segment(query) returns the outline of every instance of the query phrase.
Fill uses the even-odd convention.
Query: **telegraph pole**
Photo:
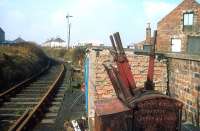
[[[68,13],[66,17],[68,24],[68,50],[70,46],[70,32],[71,24],[69,19],[71,19],[69,18],[74,16],[70,16]]]

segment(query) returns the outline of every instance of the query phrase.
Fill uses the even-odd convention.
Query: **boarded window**
[[[188,39],[188,43],[187,50],[189,54],[200,54],[200,37],[189,37]]]
[[[171,45],[172,43],[172,52],[181,52],[181,40],[179,39],[173,38],[172,41]]]

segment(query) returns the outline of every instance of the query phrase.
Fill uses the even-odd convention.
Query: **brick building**
[[[200,4],[198,3],[194,0],[184,0],[181,4],[176,7],[176,8],[160,21],[158,23],[157,28],[158,32],[157,41],[157,51],[164,52],[176,52],[194,54],[199,54],[200,52]]]
[[[182,120],[191,123],[196,126],[200,125],[200,86],[200,59],[199,55],[200,51],[200,5],[194,0],[185,0],[158,23],[158,28],[156,48],[157,52],[156,62],[155,66],[154,79],[156,90],[165,93],[168,88],[170,92],[170,96],[179,100],[184,103],[183,114]],[[115,124],[115,120],[120,124],[123,119],[123,116],[130,113],[128,109],[117,99],[116,95],[108,76],[102,64],[106,62],[114,63],[108,50],[103,48],[97,51],[90,47],[87,56],[88,63],[87,96],[88,102],[87,106],[90,129],[94,129],[101,124],[96,117],[100,117],[106,121],[111,121]],[[148,60],[148,56],[145,55],[145,52],[134,52],[130,50],[126,50],[126,54],[130,63],[137,87],[142,87],[146,79]],[[145,45],[151,45],[152,41],[150,25],[146,27],[146,39],[138,44],[139,49],[145,50]],[[111,119],[110,114],[115,114]]]
[[[5,33],[1,27],[0,29],[0,42],[4,42],[5,40]]]
[[[150,51],[153,39],[153,37],[151,37],[151,28],[150,23],[147,23],[146,32],[146,39],[145,40],[134,44],[134,48],[135,50],[139,50]]]

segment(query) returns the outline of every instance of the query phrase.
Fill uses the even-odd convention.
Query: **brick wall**
[[[95,86],[95,101],[101,100],[104,99],[116,98],[116,95],[111,83],[111,82],[102,64],[105,62],[110,62],[113,64],[114,64],[113,59],[111,55],[108,50],[102,50],[104,51],[100,51],[99,56],[94,55],[97,53],[94,51],[89,52],[93,54],[92,56],[95,56],[95,60],[91,60],[93,61],[93,68],[90,68],[94,74],[91,78],[92,79]],[[141,55],[137,55],[132,52],[134,51],[126,51],[126,54],[128,58],[129,62],[129,63],[131,66],[132,72],[134,75],[137,87],[144,87],[144,82],[146,81],[148,65],[148,61],[149,57],[147,56]],[[155,68],[154,77],[154,81],[156,85],[156,90],[161,90],[159,91],[164,92],[166,91],[167,77],[166,64],[163,62],[156,61]]]
[[[183,56],[184,59],[179,58],[169,58],[169,82],[170,88],[172,95],[184,103],[183,118],[184,119],[193,122],[194,124],[196,123],[197,113],[197,106],[198,92],[198,88],[200,88],[200,60],[189,59],[185,59],[186,57]]]
[[[165,59],[158,61],[156,60],[154,71],[155,69],[154,76],[154,81],[156,85],[156,89],[164,93],[167,87],[167,72],[168,72],[169,81],[169,85],[172,96],[176,98],[184,103],[183,119],[193,122],[195,124],[197,116],[197,107],[198,87],[200,90],[200,61],[199,56],[195,56],[195,57],[187,55],[175,54],[164,54],[168,61]],[[90,72],[89,79],[89,97],[90,95],[89,101],[91,101],[90,108],[94,110],[92,113],[96,112],[95,111],[95,102],[108,99],[116,98],[116,95],[109,78],[102,64],[105,62],[110,62],[114,64],[113,59],[111,55],[107,49],[100,51],[99,56],[95,51],[91,49],[89,55],[90,62],[89,71]],[[149,57],[144,55],[138,55],[133,53],[133,51],[125,51],[128,58],[136,83],[139,88],[144,86],[144,83],[146,79],[147,74],[148,62]],[[167,65],[169,70],[167,71]]]
[[[144,87],[144,82],[145,82],[147,78],[147,74],[149,62],[149,56],[141,55],[137,55],[133,53],[133,51],[129,52],[126,52],[127,58],[128,56],[129,64],[131,65],[131,69],[135,79],[137,87]],[[154,71],[154,80],[156,88],[154,89],[161,91],[161,92],[165,92],[166,89],[167,77],[166,63],[164,62],[160,62],[156,60]]]
[[[171,40],[172,38],[176,38],[181,39],[181,49],[184,54],[187,50],[187,44],[188,36],[200,36],[200,5],[194,0],[185,0],[169,14],[161,20],[158,24],[157,31],[158,29],[157,38],[157,43],[156,47],[157,51],[166,52],[171,52]],[[194,24],[192,32],[184,32],[183,29],[183,14],[189,11],[190,11],[194,12],[194,20],[193,24]]]
[[[113,89],[111,81],[110,81],[108,76],[102,64],[105,62],[109,62],[113,63],[113,60],[111,55],[108,50],[104,50],[100,52],[98,57],[96,57],[95,67],[96,77],[96,100],[103,99],[112,98],[116,97],[116,95],[114,89]]]

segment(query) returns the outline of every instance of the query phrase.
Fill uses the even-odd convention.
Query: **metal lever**
[[[120,54],[125,54],[122,44],[121,39],[119,33],[120,32],[117,32],[113,34],[116,44]]]
[[[150,53],[149,64],[147,77],[147,81],[145,83],[145,89],[148,90],[154,90],[155,85],[153,81],[154,68],[155,54],[155,46],[157,38],[157,31],[154,31],[154,36],[152,48]]]
[[[121,39],[119,33],[120,32],[117,32],[113,34],[113,37],[111,34],[110,38],[114,51],[113,53],[111,49],[110,51],[114,58],[114,60],[117,64],[118,71],[121,81],[122,81],[125,88],[130,90],[132,93],[133,95],[133,91],[132,90],[136,88],[135,80],[134,80],[131,70],[129,63],[122,45]],[[113,38],[114,35],[114,40]],[[115,52],[117,53],[114,53]]]
[[[103,64],[104,67],[110,79],[116,94],[120,100],[125,101],[125,97],[122,90],[121,86],[118,79],[115,74],[111,66],[109,65]]]

